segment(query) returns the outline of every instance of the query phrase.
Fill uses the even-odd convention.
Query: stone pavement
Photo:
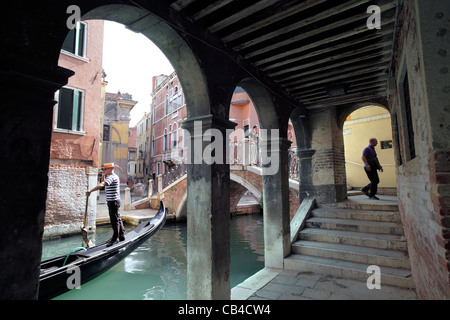
[[[342,278],[329,275],[307,272],[269,268],[265,268],[231,290],[231,299],[236,300],[418,300],[415,290],[385,285],[381,282],[381,289],[368,289],[366,282]]]
[[[134,225],[138,225],[142,221],[149,220],[155,216],[158,210],[149,208],[140,209],[136,209],[125,211],[121,205],[120,212],[121,216],[124,222]],[[97,210],[96,225],[108,224],[110,221],[109,216],[108,209],[106,204],[97,204]]]

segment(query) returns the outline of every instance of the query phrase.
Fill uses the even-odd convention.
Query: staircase
[[[368,265],[378,265],[381,270],[381,285],[391,285],[408,288],[416,288],[411,273],[406,243],[397,204],[392,201],[358,201],[348,200],[333,206],[324,206],[313,210],[310,218],[306,220],[305,226],[292,246],[292,254],[285,259],[285,268],[289,269],[329,274],[346,278],[366,281],[372,274],[367,272]]]

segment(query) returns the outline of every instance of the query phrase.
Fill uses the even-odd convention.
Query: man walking
[[[114,163],[107,163],[101,168],[103,169],[102,174],[101,180],[99,184],[91,190],[86,192],[86,195],[89,197],[92,192],[99,190],[105,187],[106,198],[110,219],[111,225],[113,230],[113,234],[112,238],[108,241],[107,245],[108,247],[116,243],[118,240],[123,241],[125,240],[125,231],[121,217],[119,212],[120,202],[120,181],[118,176],[114,172]]]
[[[378,143],[377,138],[370,138],[369,141],[369,145],[363,150],[362,159],[364,163],[364,169],[370,181],[371,182],[360,190],[370,198],[376,200],[380,200],[376,196],[378,183],[380,182],[377,171],[383,172],[382,166],[379,163],[375,149],[375,147]]]

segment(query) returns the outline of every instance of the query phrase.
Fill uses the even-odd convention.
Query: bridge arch
[[[250,191],[255,197],[258,202],[260,202],[262,195],[262,188],[256,186],[246,179],[237,174],[230,172],[230,180],[231,184],[230,189],[230,212],[233,212],[242,196],[246,191]],[[187,219],[187,189],[174,209],[176,220],[183,220]]]

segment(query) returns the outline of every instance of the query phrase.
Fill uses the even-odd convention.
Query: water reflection
[[[63,300],[86,299],[100,299],[165,300],[183,300],[187,298],[187,224],[167,224],[151,238],[115,266],[95,279],[81,286],[81,290],[72,290],[55,298]],[[263,228],[262,217],[257,215],[235,217],[230,221],[231,267],[231,273],[230,277],[231,287],[235,286],[264,267]],[[56,240],[44,241],[43,246],[43,260],[70,252],[70,250],[81,245],[81,236],[75,236]],[[107,240],[110,235],[110,227],[98,228],[95,240],[99,242]]]

